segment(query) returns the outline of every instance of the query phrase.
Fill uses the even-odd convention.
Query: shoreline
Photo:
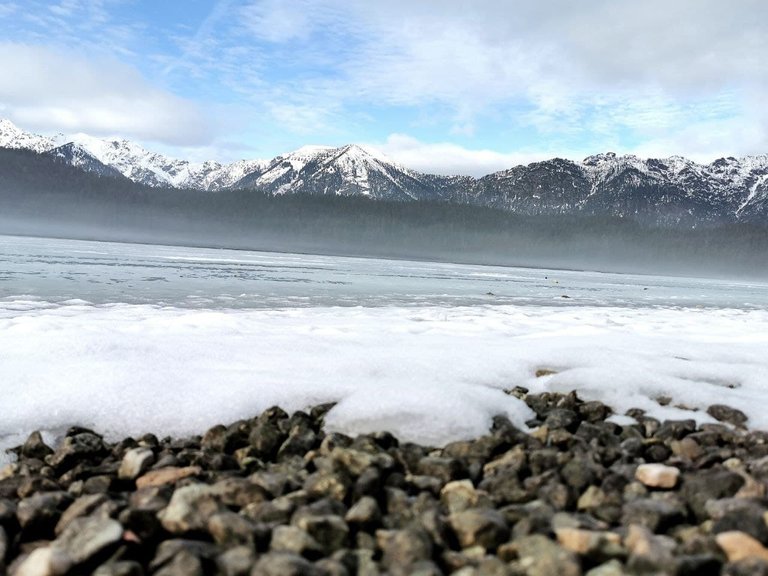
[[[213,427],[200,436],[158,439],[153,433],[108,444],[97,432],[74,426],[54,451],[36,432],[17,450],[18,460],[0,470],[0,571],[19,576],[93,573],[102,576],[154,574],[291,575],[398,574],[619,575],[768,574],[768,432],[745,429],[743,413],[723,405],[710,406],[709,414],[723,423],[698,425],[692,420],[660,421],[635,410],[636,425],[610,422],[611,409],[598,401],[583,402],[574,394],[530,394],[520,388],[512,391],[536,413],[537,429],[525,434],[503,417],[496,417],[487,435],[437,448],[404,442],[385,432],[350,437],[323,430],[323,419],[332,403],[291,414],[274,407],[251,419]]]

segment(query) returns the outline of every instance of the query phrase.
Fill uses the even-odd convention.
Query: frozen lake
[[[754,427],[768,428],[768,414],[760,408],[768,394],[768,285],[698,279],[287,254],[0,236],[0,433],[0,448],[18,442],[37,427],[53,436],[71,424],[91,426],[114,437],[151,431],[161,434],[197,434],[214,424],[251,416],[274,403],[293,410],[324,401],[340,401],[328,417],[329,427],[351,433],[385,428],[411,439],[435,443],[482,434],[495,413],[505,413],[520,425],[531,416],[524,405],[501,390],[519,385],[535,390],[578,390],[583,398],[603,399],[620,414],[632,406],[646,409],[661,417],[708,419],[704,411],[711,402],[726,403],[746,411]],[[536,379],[539,368],[553,369],[554,375]],[[653,398],[672,397],[670,405],[662,408]],[[674,408],[677,403],[697,411]]]

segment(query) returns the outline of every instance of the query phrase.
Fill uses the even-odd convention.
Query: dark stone
[[[605,420],[612,412],[611,408],[599,401],[588,401],[578,406],[578,413],[582,419],[590,423],[594,423]]]
[[[579,424],[579,418],[577,413],[573,410],[562,408],[555,408],[548,413],[544,421],[544,423],[550,430],[563,429],[574,431]]]
[[[104,444],[101,437],[90,431],[79,431],[82,429],[75,429],[76,433],[66,436],[62,444],[53,454],[48,457],[49,464],[60,473],[68,470],[83,461],[96,462],[109,452]]]
[[[708,517],[705,507],[707,500],[731,497],[743,486],[744,480],[739,474],[725,469],[711,469],[709,470],[699,470],[694,473],[687,473],[682,475],[682,484],[680,493],[699,522],[705,521]]]
[[[691,433],[695,432],[696,428],[696,424],[694,420],[690,419],[684,420],[664,421],[653,435],[656,438],[662,440],[679,440]]]
[[[735,530],[746,533],[758,540],[764,545],[768,545],[768,527],[765,522],[764,517],[765,509],[759,506],[752,506],[726,512],[723,516],[716,521],[712,530],[714,534]]]
[[[62,512],[70,505],[73,499],[67,492],[51,492],[37,494],[20,501],[16,513],[17,519],[22,532],[22,536],[25,541],[37,539],[50,539],[54,534],[54,529],[61,516]]]
[[[719,576],[721,572],[722,562],[720,558],[714,555],[708,554],[702,554],[698,555],[689,555],[678,557],[676,560],[677,569],[676,576]]]
[[[715,404],[708,407],[707,413],[718,421],[729,423],[739,427],[744,425],[749,418],[740,410],[720,404]]]
[[[45,457],[53,453],[53,451],[43,440],[41,433],[38,431],[34,431],[26,440],[21,449],[21,456],[25,458],[33,458],[41,460],[45,460]]]
[[[633,524],[641,525],[656,533],[662,533],[672,526],[684,520],[686,513],[684,505],[680,502],[665,499],[643,498],[626,503],[623,508],[622,524],[626,526]]]
[[[310,562],[297,554],[287,553],[270,552],[261,556],[251,570],[251,576],[321,576],[321,571]]]

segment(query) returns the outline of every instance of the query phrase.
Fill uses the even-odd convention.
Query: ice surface
[[[687,279],[325,257],[0,237],[0,411],[0,449],[18,444],[34,429],[44,429],[52,439],[74,424],[95,428],[113,439],[150,432],[180,436],[202,432],[211,426],[253,416],[273,404],[295,411],[326,400],[339,402],[326,418],[329,429],[352,433],[386,429],[407,439],[437,445],[486,433],[495,414],[505,414],[520,427],[531,415],[525,404],[502,391],[519,384],[535,392],[576,390],[582,398],[604,400],[620,415],[637,406],[657,417],[707,420],[706,407],[721,402],[745,411],[752,427],[768,429],[768,413],[763,408],[768,389],[768,310],[765,286]],[[555,370],[554,375],[536,378],[537,369]],[[662,396],[672,400],[665,407],[655,401]]]

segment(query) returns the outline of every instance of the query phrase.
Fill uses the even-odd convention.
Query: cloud
[[[31,129],[54,130],[65,132],[85,132],[96,135],[118,135],[179,145],[204,144],[212,139],[212,128],[205,114],[193,103],[153,86],[136,69],[112,59],[99,59],[87,58],[77,53],[2,41],[0,48],[0,99],[5,107],[4,114]]]
[[[369,145],[379,150],[400,164],[418,171],[433,174],[482,176],[518,165],[549,159],[556,155],[549,150],[504,153],[488,149],[470,149],[451,142],[426,143],[406,134],[395,133],[388,136],[384,142],[373,143]],[[585,155],[575,151],[570,156],[580,158]]]

